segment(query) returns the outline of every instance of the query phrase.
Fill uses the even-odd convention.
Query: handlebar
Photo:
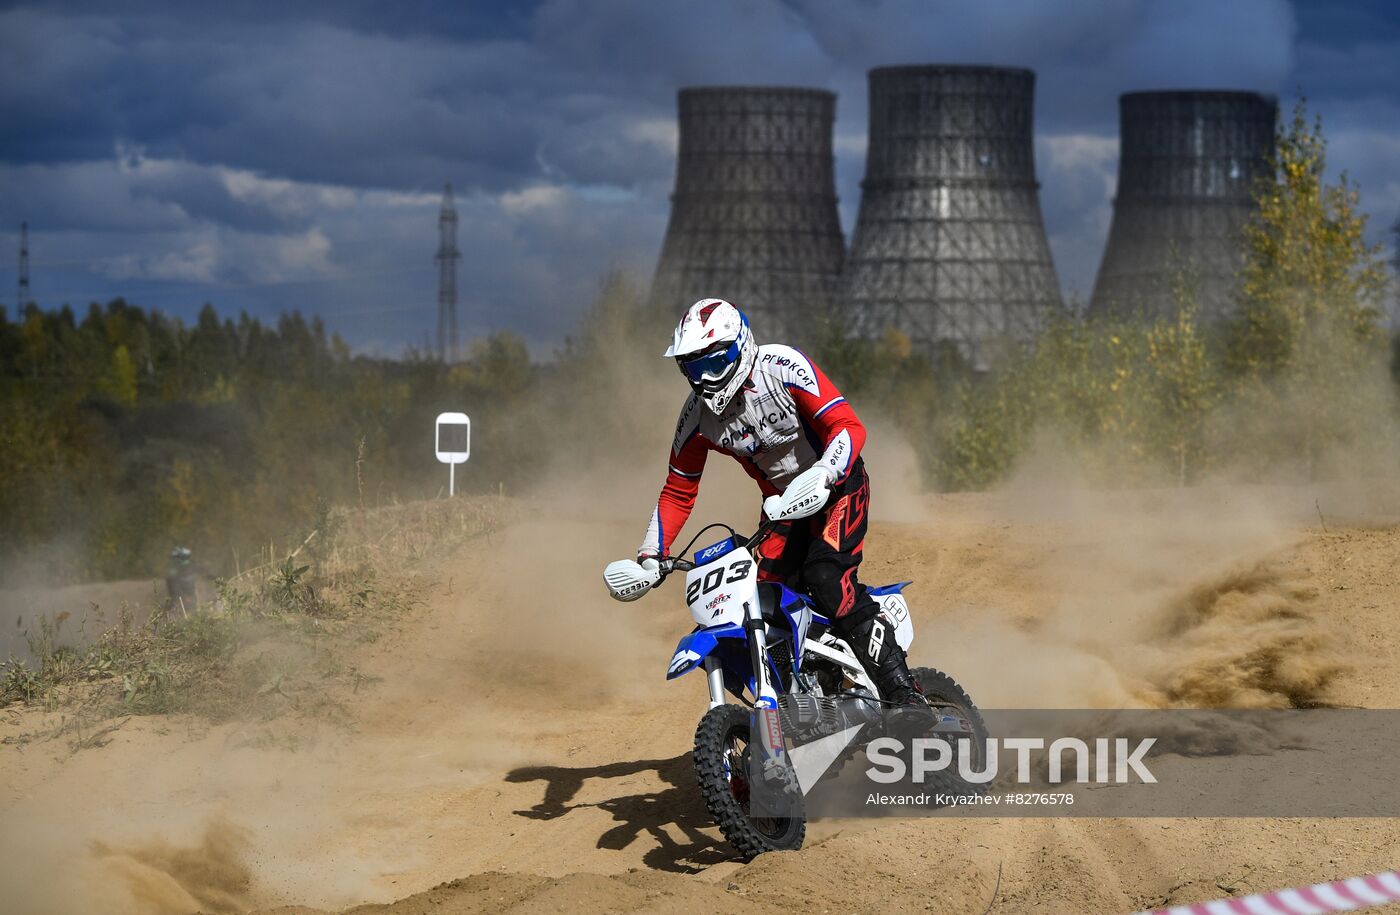
[[[658,560],[662,580],[672,572],[675,571],[688,572],[695,568],[695,563],[682,557],[664,557]]]
[[[675,556],[657,557],[660,575],[658,585],[666,579],[673,571],[688,572],[696,568],[695,563],[683,556]],[[778,523],[770,519],[765,519],[754,534],[742,542],[745,548],[751,548],[760,542]],[[689,543],[683,552],[688,552],[693,545],[695,538]],[[737,539],[741,539],[737,533],[731,528],[731,535]]]
[[[755,533],[745,544],[746,548],[751,548],[759,542],[772,530],[777,526],[778,522],[766,518],[760,525],[758,529]]]

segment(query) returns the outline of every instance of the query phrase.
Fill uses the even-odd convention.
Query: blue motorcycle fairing
[[[704,658],[715,654],[723,670],[726,689],[740,697],[745,690],[756,696],[756,685],[749,659],[747,635],[742,625],[726,623],[715,627],[697,627],[680,639],[667,672],[668,681],[681,676],[700,665]],[[760,583],[760,597],[765,604],[765,615],[770,627],[769,632],[778,639],[800,643],[813,625],[830,626],[830,619],[817,612],[810,596],[791,590],[779,582]],[[910,582],[906,581],[869,589],[869,593],[874,597],[901,592]],[[715,558],[734,548],[732,537],[696,553],[697,557],[711,549],[725,547]],[[801,651],[794,651],[794,674],[801,663]],[[776,683],[780,678],[776,667],[770,667]]]
[[[812,621],[825,626],[830,626],[830,619],[818,611],[813,600],[806,594],[794,591],[781,582],[769,583],[777,586],[780,590],[780,598],[779,605],[791,621],[794,614],[789,610],[796,603],[804,604],[812,610]],[[901,593],[913,581],[904,581],[866,589],[872,597],[879,597],[891,594]]]
[[[808,596],[792,590],[777,582],[760,583],[760,598],[764,606],[764,617],[771,623],[779,622],[778,612],[781,614],[781,623],[786,625],[788,636],[795,646],[803,643],[812,624],[830,625],[827,619],[816,612],[813,602]],[[793,650],[793,672],[800,672],[802,651]]]
[[[667,672],[667,679],[674,679],[692,670],[716,649],[719,639],[745,639],[746,635],[742,626],[732,623],[727,623],[719,626],[706,628],[697,628],[680,639]]]
[[[699,627],[681,638],[667,673],[667,680],[678,678],[699,666],[705,657],[713,655],[719,660],[727,689],[737,696],[742,697],[746,687],[750,695],[757,696],[757,689],[751,666],[746,632],[740,624],[728,623],[713,627]],[[779,680],[779,672],[770,660],[770,671],[775,681]],[[789,635],[783,634],[780,638],[787,639]]]
[[[708,564],[726,555],[738,547],[734,537],[728,537],[695,552],[693,560],[697,566]]]
[[[779,607],[786,608],[795,603],[799,603],[814,607],[814,603],[808,595],[794,591],[781,582],[761,583],[761,587],[765,585],[777,588],[780,596]]]
[[[699,666],[705,657],[712,656],[719,661],[726,689],[741,699],[747,690],[750,696],[757,696],[757,689],[751,666],[746,633],[741,625],[724,624],[710,628],[697,628],[681,639],[666,678],[674,679]],[[773,676],[777,678],[777,671],[773,668]]]

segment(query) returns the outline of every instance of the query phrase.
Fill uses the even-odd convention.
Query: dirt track
[[[261,746],[254,725],[195,731],[185,722],[134,720],[106,747],[53,764],[62,751],[47,744],[0,748],[0,881],[20,911],[178,912],[321,911],[389,912],[733,910],[800,905],[814,910],[983,912],[1001,875],[994,912],[1117,912],[1352,875],[1400,865],[1400,823],[1393,820],[929,820],[815,823],[803,851],[736,864],[698,802],[687,754],[705,692],[699,676],[667,684],[663,671],[688,618],[670,589],[633,604],[612,604],[595,585],[602,562],[626,552],[638,535],[634,518],[597,523],[581,510],[572,519],[523,524],[451,562],[431,608],[395,636],[365,649],[364,668],[384,679],[358,707],[358,733],[326,733],[297,751]],[[892,502],[870,536],[864,578],[872,584],[907,577],[919,632],[912,656],[953,672],[983,706],[1265,705],[1305,699],[1400,708],[1400,640],[1392,620],[1400,595],[1400,531],[1372,500],[1362,503],[1372,519],[1318,526],[1311,492],[1174,492],[1043,498],[1023,493]]]

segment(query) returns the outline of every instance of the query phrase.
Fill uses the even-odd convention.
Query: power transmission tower
[[[440,244],[435,260],[439,266],[438,316],[437,338],[439,359],[447,364],[457,360],[457,266],[460,256],[456,242],[458,220],[455,208],[451,184],[447,183],[439,218]]]
[[[20,236],[20,246],[18,266],[18,287],[16,305],[17,314],[21,313],[30,299],[31,294],[30,287],[28,237],[27,222],[22,222]]]

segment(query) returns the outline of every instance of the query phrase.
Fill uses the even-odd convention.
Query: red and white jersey
[[[843,480],[852,467],[865,440],[865,430],[853,410],[832,383],[803,353],[787,345],[769,344],[760,347],[750,379],[721,415],[715,415],[692,393],[681,411],[670,455],[668,473],[639,552],[665,556],[692,510],[709,451],[725,452],[735,458],[756,481],[765,496],[780,493],[794,477],[818,463],[826,467],[835,483]]]

